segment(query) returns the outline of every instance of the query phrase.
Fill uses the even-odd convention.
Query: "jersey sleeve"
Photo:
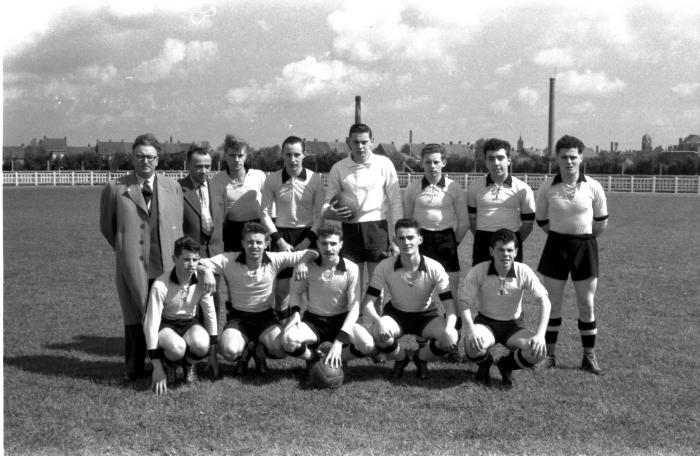
[[[549,203],[548,198],[548,194],[551,187],[550,181],[545,181],[540,187],[537,193],[536,202],[536,219],[539,225],[548,222],[549,217],[548,210]]]
[[[326,192],[325,187],[321,178],[317,173],[314,173],[312,177],[314,181],[313,186],[314,193],[313,206],[313,216],[316,223],[312,226],[318,228],[317,224],[321,223],[323,211]]]
[[[451,289],[448,275],[444,268],[438,263],[436,266],[434,273],[435,274],[434,281],[435,291],[439,294],[441,294],[452,290]]]
[[[414,212],[415,203],[415,199],[417,195],[415,181],[414,181],[405,188],[403,196],[403,200],[404,216],[407,218],[413,218]]]
[[[469,307],[475,307],[478,303],[478,294],[481,283],[479,271],[481,269],[477,266],[470,269],[465,279],[461,282],[459,290],[459,301]]]
[[[534,219],[536,208],[535,198],[532,190],[527,184],[523,184],[522,194],[520,208],[520,212],[521,220],[526,221],[531,221]]]
[[[263,214],[269,217],[273,217],[273,213],[272,209],[275,201],[275,197],[274,182],[276,177],[275,173],[271,173],[273,174],[268,175],[263,184],[262,191],[261,209]]]
[[[303,299],[302,296],[308,294],[308,280],[297,280],[293,274],[290,282],[290,286],[289,305],[290,309],[299,308],[300,313],[301,311]]]
[[[338,162],[332,166],[327,178],[326,189],[323,208],[324,212],[330,206],[330,202],[331,198],[342,191],[342,186],[340,181],[340,177],[339,164],[342,162]]]
[[[389,262],[384,260],[376,266],[371,278],[367,292],[370,296],[377,297],[382,293],[380,292],[387,287],[386,276],[386,269]]]
[[[231,261],[237,257],[239,253],[223,253],[214,256],[210,258],[201,258],[198,263],[208,269],[212,270],[214,274],[221,275],[228,264]]]
[[[535,273],[530,267],[524,264],[521,264],[521,270],[523,277],[523,282],[524,288],[530,291],[537,300],[545,296],[548,296],[548,292]]]
[[[202,312],[203,320],[205,327],[210,335],[217,335],[218,331],[218,326],[216,313],[214,303],[213,297],[211,293],[203,293],[200,297],[199,301],[199,305]]]
[[[340,330],[348,334],[351,334],[352,329],[359,316],[360,310],[360,305],[359,300],[361,296],[361,283],[359,279],[359,271],[358,267],[347,267],[347,276],[348,278],[346,286],[348,313]]]
[[[399,220],[403,218],[403,205],[400,186],[398,181],[398,177],[395,169],[392,163],[387,159],[388,163],[387,170],[387,174],[385,184],[385,192],[389,200],[390,222],[389,226],[391,231],[394,224]]]
[[[599,182],[592,180],[596,184],[591,186],[593,195],[593,216],[595,221],[602,221],[608,219],[608,212],[606,198],[602,185]]]
[[[475,183],[468,186],[466,198],[468,213],[474,215],[477,213],[477,189]]]
[[[276,270],[278,272],[286,268],[295,266],[301,260],[304,255],[309,250],[301,250],[303,251],[289,252],[273,252],[267,253],[272,262],[273,266]]]

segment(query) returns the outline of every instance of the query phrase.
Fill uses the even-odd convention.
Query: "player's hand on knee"
[[[470,334],[466,337],[465,344],[467,349],[471,349],[471,351],[480,352],[484,349],[485,343],[484,338],[476,334]]]
[[[377,328],[377,333],[379,340],[385,343],[389,342],[392,339],[393,335],[388,327],[381,321],[379,321]]]
[[[531,337],[528,343],[532,355],[533,355],[537,358],[543,358],[546,354],[546,344],[544,338],[536,335]]]
[[[443,342],[448,350],[452,350],[456,348],[459,339],[457,330],[454,328],[446,328],[443,338]]]

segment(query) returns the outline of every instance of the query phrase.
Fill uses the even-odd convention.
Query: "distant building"
[[[679,138],[679,143],[677,149],[679,151],[691,151],[700,152],[700,135],[695,134],[691,134],[684,139]]]
[[[393,143],[380,143],[374,148],[373,152],[380,155],[388,156],[397,154],[399,152]]]
[[[446,156],[454,155],[465,156],[473,159],[475,152],[471,144],[459,142],[455,143],[453,142],[445,143],[441,143],[446,152]],[[422,150],[428,143],[415,143],[413,144],[408,144],[409,155],[419,160],[420,160]]]
[[[96,142],[95,150],[100,156],[106,159],[110,159],[118,153],[124,153],[129,154],[131,153],[133,142],[125,142],[123,139],[119,141],[112,141],[111,139],[107,141],[100,141],[99,138]]]
[[[64,157],[68,148],[67,145],[67,137],[59,138],[47,138],[45,135],[42,140],[39,141],[39,146],[43,147],[47,154],[47,158],[52,161],[59,160]]]
[[[517,142],[516,153],[519,155],[525,152],[524,143],[521,134]]]
[[[642,138],[642,145],[641,149],[642,153],[647,153],[652,151],[652,139],[648,134],[644,134]]]

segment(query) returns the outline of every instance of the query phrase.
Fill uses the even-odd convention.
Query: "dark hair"
[[[199,254],[201,247],[195,240],[188,236],[184,236],[177,239],[174,244],[174,256],[180,256],[183,251],[188,251]]]
[[[231,149],[235,151],[240,151],[249,147],[248,143],[243,139],[239,137],[232,134],[227,134],[225,138],[224,145],[224,151]]]
[[[250,222],[245,224],[242,230],[241,239],[245,239],[246,234],[261,234],[265,235],[267,241],[268,236],[265,227],[261,223],[255,222]]]
[[[370,127],[362,123],[356,123],[358,124],[353,124],[350,128],[348,137],[352,137],[352,135],[356,133],[359,134],[365,133],[369,133],[369,136],[371,140],[372,138],[372,131]]]
[[[446,150],[442,145],[434,143],[430,143],[423,147],[421,151],[421,159],[427,155],[435,153],[440,153],[443,159],[446,157]]]
[[[568,135],[563,135],[557,142],[555,146],[555,151],[557,155],[560,149],[570,149],[574,148],[578,149],[579,154],[582,154],[585,147],[584,143],[576,137]]]
[[[404,219],[399,219],[395,224],[395,228],[394,232],[397,233],[398,229],[413,228],[419,233],[420,233],[420,226],[416,220],[408,218],[402,218]]]
[[[337,235],[340,241],[344,240],[343,239],[343,233],[341,228],[338,224],[327,223],[320,228],[317,233],[317,238],[327,237],[333,235]]]
[[[499,139],[495,138],[490,138],[484,143],[483,148],[483,154],[486,158],[487,152],[492,151],[497,151],[501,149],[505,150],[507,157],[510,157],[510,153],[511,147],[510,143],[504,140]]]
[[[161,152],[161,144],[152,133],[146,133],[138,136],[135,139],[132,146],[132,152],[139,146],[151,146],[155,148],[157,152]]]
[[[209,151],[200,146],[196,146],[195,144],[191,145],[187,153],[187,161],[190,162],[192,158],[192,155],[196,154],[201,155],[210,155]]]
[[[280,149],[284,150],[284,149],[287,144],[297,144],[297,143],[301,144],[302,148],[302,152],[306,152],[306,146],[305,142],[302,138],[295,136],[288,136],[283,142]]]
[[[514,232],[508,229],[500,229],[493,233],[490,237],[489,243],[490,247],[494,248],[499,241],[500,241],[506,244],[510,242],[514,243],[517,248],[517,244],[518,246],[517,238]]]

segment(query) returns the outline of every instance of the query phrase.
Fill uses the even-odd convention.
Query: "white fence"
[[[599,181],[607,192],[700,194],[700,176],[662,176],[590,175]],[[16,171],[16,172],[2,172],[2,185],[7,186],[89,186],[100,185],[124,175],[129,172],[77,171]],[[483,177],[485,173],[448,173],[449,177],[458,182],[465,188],[473,181]],[[550,176],[543,174],[516,174],[516,176],[523,180],[535,190]],[[406,187],[411,181],[422,178],[422,173],[398,173],[399,180],[401,187]],[[169,171],[162,174],[177,179],[184,177],[187,171]],[[322,175],[324,182],[327,175]]]

